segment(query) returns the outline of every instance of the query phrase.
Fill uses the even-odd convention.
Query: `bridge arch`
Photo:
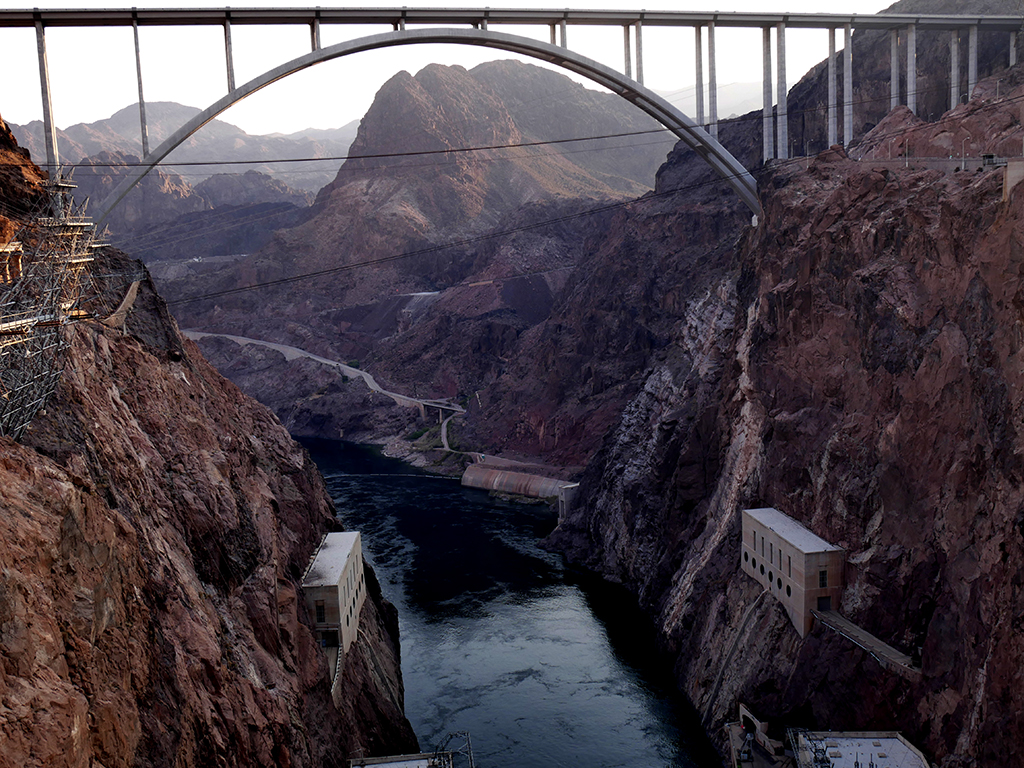
[[[452,28],[403,30],[373,35],[315,50],[276,67],[236,88],[183,125],[143,159],[136,172],[123,179],[99,206],[95,219],[100,225],[128,192],[174,149],[205,125],[237,102],[279,80],[319,63],[361,52],[402,45],[433,43],[464,44],[488,47],[519,54],[551,63],[588,78],[631,102],[667,128],[705,160],[732,188],[756,216],[762,213],[755,182],[750,173],[715,139],[669,102],[630,78],[593,60],[561,47],[521,36],[479,29]]]

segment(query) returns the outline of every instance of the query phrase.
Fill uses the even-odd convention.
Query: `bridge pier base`
[[[916,35],[917,29],[916,25],[910,24],[907,30],[907,105],[913,114],[917,114],[916,50]]]
[[[843,144],[845,148],[851,144],[853,135],[853,119],[852,52],[852,25],[848,22],[844,27],[844,70],[843,74],[844,80],[843,96],[844,114],[844,123]]]
[[[959,30],[951,30],[950,36],[950,109],[955,108],[959,101],[959,74],[960,70],[959,55]]]
[[[971,98],[978,79],[978,25],[972,25],[969,29],[968,74],[968,89],[967,94],[968,100]]]
[[[701,25],[694,25],[695,47],[696,54],[695,59],[695,115],[698,125],[705,126],[704,95],[703,56],[702,29]]]
[[[144,97],[140,49],[137,16],[137,12],[133,11],[133,27],[139,99],[140,124],[142,148],[143,148],[143,158],[149,154],[149,140]]]
[[[790,155],[788,132],[788,92],[786,71],[785,35],[786,27],[784,22],[780,22],[776,28],[777,60],[776,64],[777,76],[777,141],[778,145],[776,156],[780,159],[788,159]]]
[[[828,103],[827,113],[828,147],[834,146],[838,141],[837,110],[836,106],[837,94],[836,71],[836,29],[833,27],[828,29],[828,37],[829,49],[827,79]]]
[[[235,76],[233,64],[233,55],[231,33],[231,27],[230,14],[225,19],[223,25],[224,30],[225,50],[227,77],[228,93],[235,91]]]
[[[899,67],[898,48],[898,29],[891,29],[890,33],[890,110],[894,109],[899,105],[900,101]]]
[[[707,26],[708,30],[708,58],[709,80],[709,91],[710,135],[717,140],[718,134],[717,76],[715,45],[715,21],[710,21]]]
[[[1017,32],[1012,32],[1008,34],[1010,38],[1009,43],[1009,66],[1012,67],[1016,65],[1017,61]]]
[[[642,43],[642,21],[637,21],[635,25],[636,43],[636,61],[637,81],[640,85],[644,84],[643,60]]]
[[[41,92],[43,113],[44,135],[46,150],[47,170],[51,180],[56,180],[58,175],[59,158],[55,124],[53,119],[51,91],[46,50],[44,27],[42,21],[37,18],[35,24],[37,35],[37,48],[39,64]]]
[[[763,27],[763,108],[763,158],[765,162],[774,158],[774,135],[772,121],[772,72],[771,49],[771,27]]]
[[[631,48],[630,25],[623,25],[624,43],[624,73],[628,78],[632,78],[632,57]]]

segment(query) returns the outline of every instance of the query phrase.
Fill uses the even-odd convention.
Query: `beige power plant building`
[[[307,606],[314,623],[313,627],[316,637],[327,650],[333,679],[339,666],[339,655],[346,653],[356,637],[360,613],[366,594],[360,533],[356,532],[334,532],[326,534],[304,577],[302,586]]]
[[[742,510],[741,569],[760,583],[781,602],[802,638],[812,629],[814,621],[812,610],[823,611],[837,610],[842,593],[845,551],[829,543],[789,516],[773,508]]]

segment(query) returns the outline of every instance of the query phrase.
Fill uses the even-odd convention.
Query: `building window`
[[[819,570],[819,588],[828,588],[828,575],[827,570]]]
[[[770,562],[774,562],[774,557],[773,544],[769,542],[769,560]]]
[[[753,558],[752,561],[752,566],[756,571],[757,565],[757,563],[756,558]]]
[[[321,624],[326,623],[326,618],[325,605],[324,601],[316,601],[315,605],[316,623]]]
[[[781,577],[777,579],[777,588],[781,590],[782,586],[782,582]],[[787,589],[788,591],[788,586]]]
[[[765,573],[765,568],[763,564],[760,567],[760,571],[761,575],[764,575]]]
[[[744,554],[744,562],[749,562],[749,553],[745,551]]]
[[[773,572],[769,571],[768,576],[769,587],[771,584],[774,580],[774,576]]]
[[[791,593],[792,594],[790,585],[787,585],[786,587],[786,591],[787,597],[791,597]]]
[[[792,561],[791,556],[787,556],[787,576],[791,578],[792,576]]]
[[[763,557],[764,555],[764,548],[765,550],[764,543],[764,538],[762,535],[761,540],[761,553]]]

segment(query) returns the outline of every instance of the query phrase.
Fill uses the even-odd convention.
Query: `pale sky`
[[[273,84],[219,116],[252,134],[289,133],[309,127],[335,128],[362,117],[382,83],[402,69],[414,73],[430,62],[472,67],[483,61],[511,56],[472,46],[422,46],[377,50],[321,64]],[[138,100],[132,28],[112,28],[50,28],[46,35],[55,119],[58,127],[99,120]],[[218,27],[141,27],[140,35],[145,101],[173,101],[203,109],[227,93],[222,29]],[[0,117],[21,125],[42,116],[34,29],[0,29],[0,70],[6,74],[0,97]],[[301,25],[260,28],[234,24],[232,32],[236,84],[240,84],[309,51],[309,28]],[[693,92],[696,77],[693,28],[643,28],[645,85],[656,90]],[[561,0],[551,8],[788,12],[822,12],[820,0],[751,1],[747,0],[646,0],[642,4],[617,0]],[[761,80],[761,31],[720,28],[716,31],[718,86]],[[567,32],[569,48],[620,71],[624,67],[622,29],[614,26],[590,30],[570,25]],[[787,77],[790,88],[814,64],[828,56],[826,31],[789,29],[786,36]],[[390,26],[321,25],[322,46],[390,30]],[[487,0],[480,4],[457,0],[433,2],[402,0],[394,5],[413,7],[541,7],[542,3]],[[869,14],[889,6],[891,2],[837,0],[827,12]],[[105,0],[34,0],[32,8],[123,7]],[[135,0],[136,7],[224,7],[228,3],[197,0]],[[548,27],[492,26],[494,30],[549,40]],[[311,7],[315,2],[244,0],[238,7]],[[365,7],[384,7],[385,3],[366,3]]]

